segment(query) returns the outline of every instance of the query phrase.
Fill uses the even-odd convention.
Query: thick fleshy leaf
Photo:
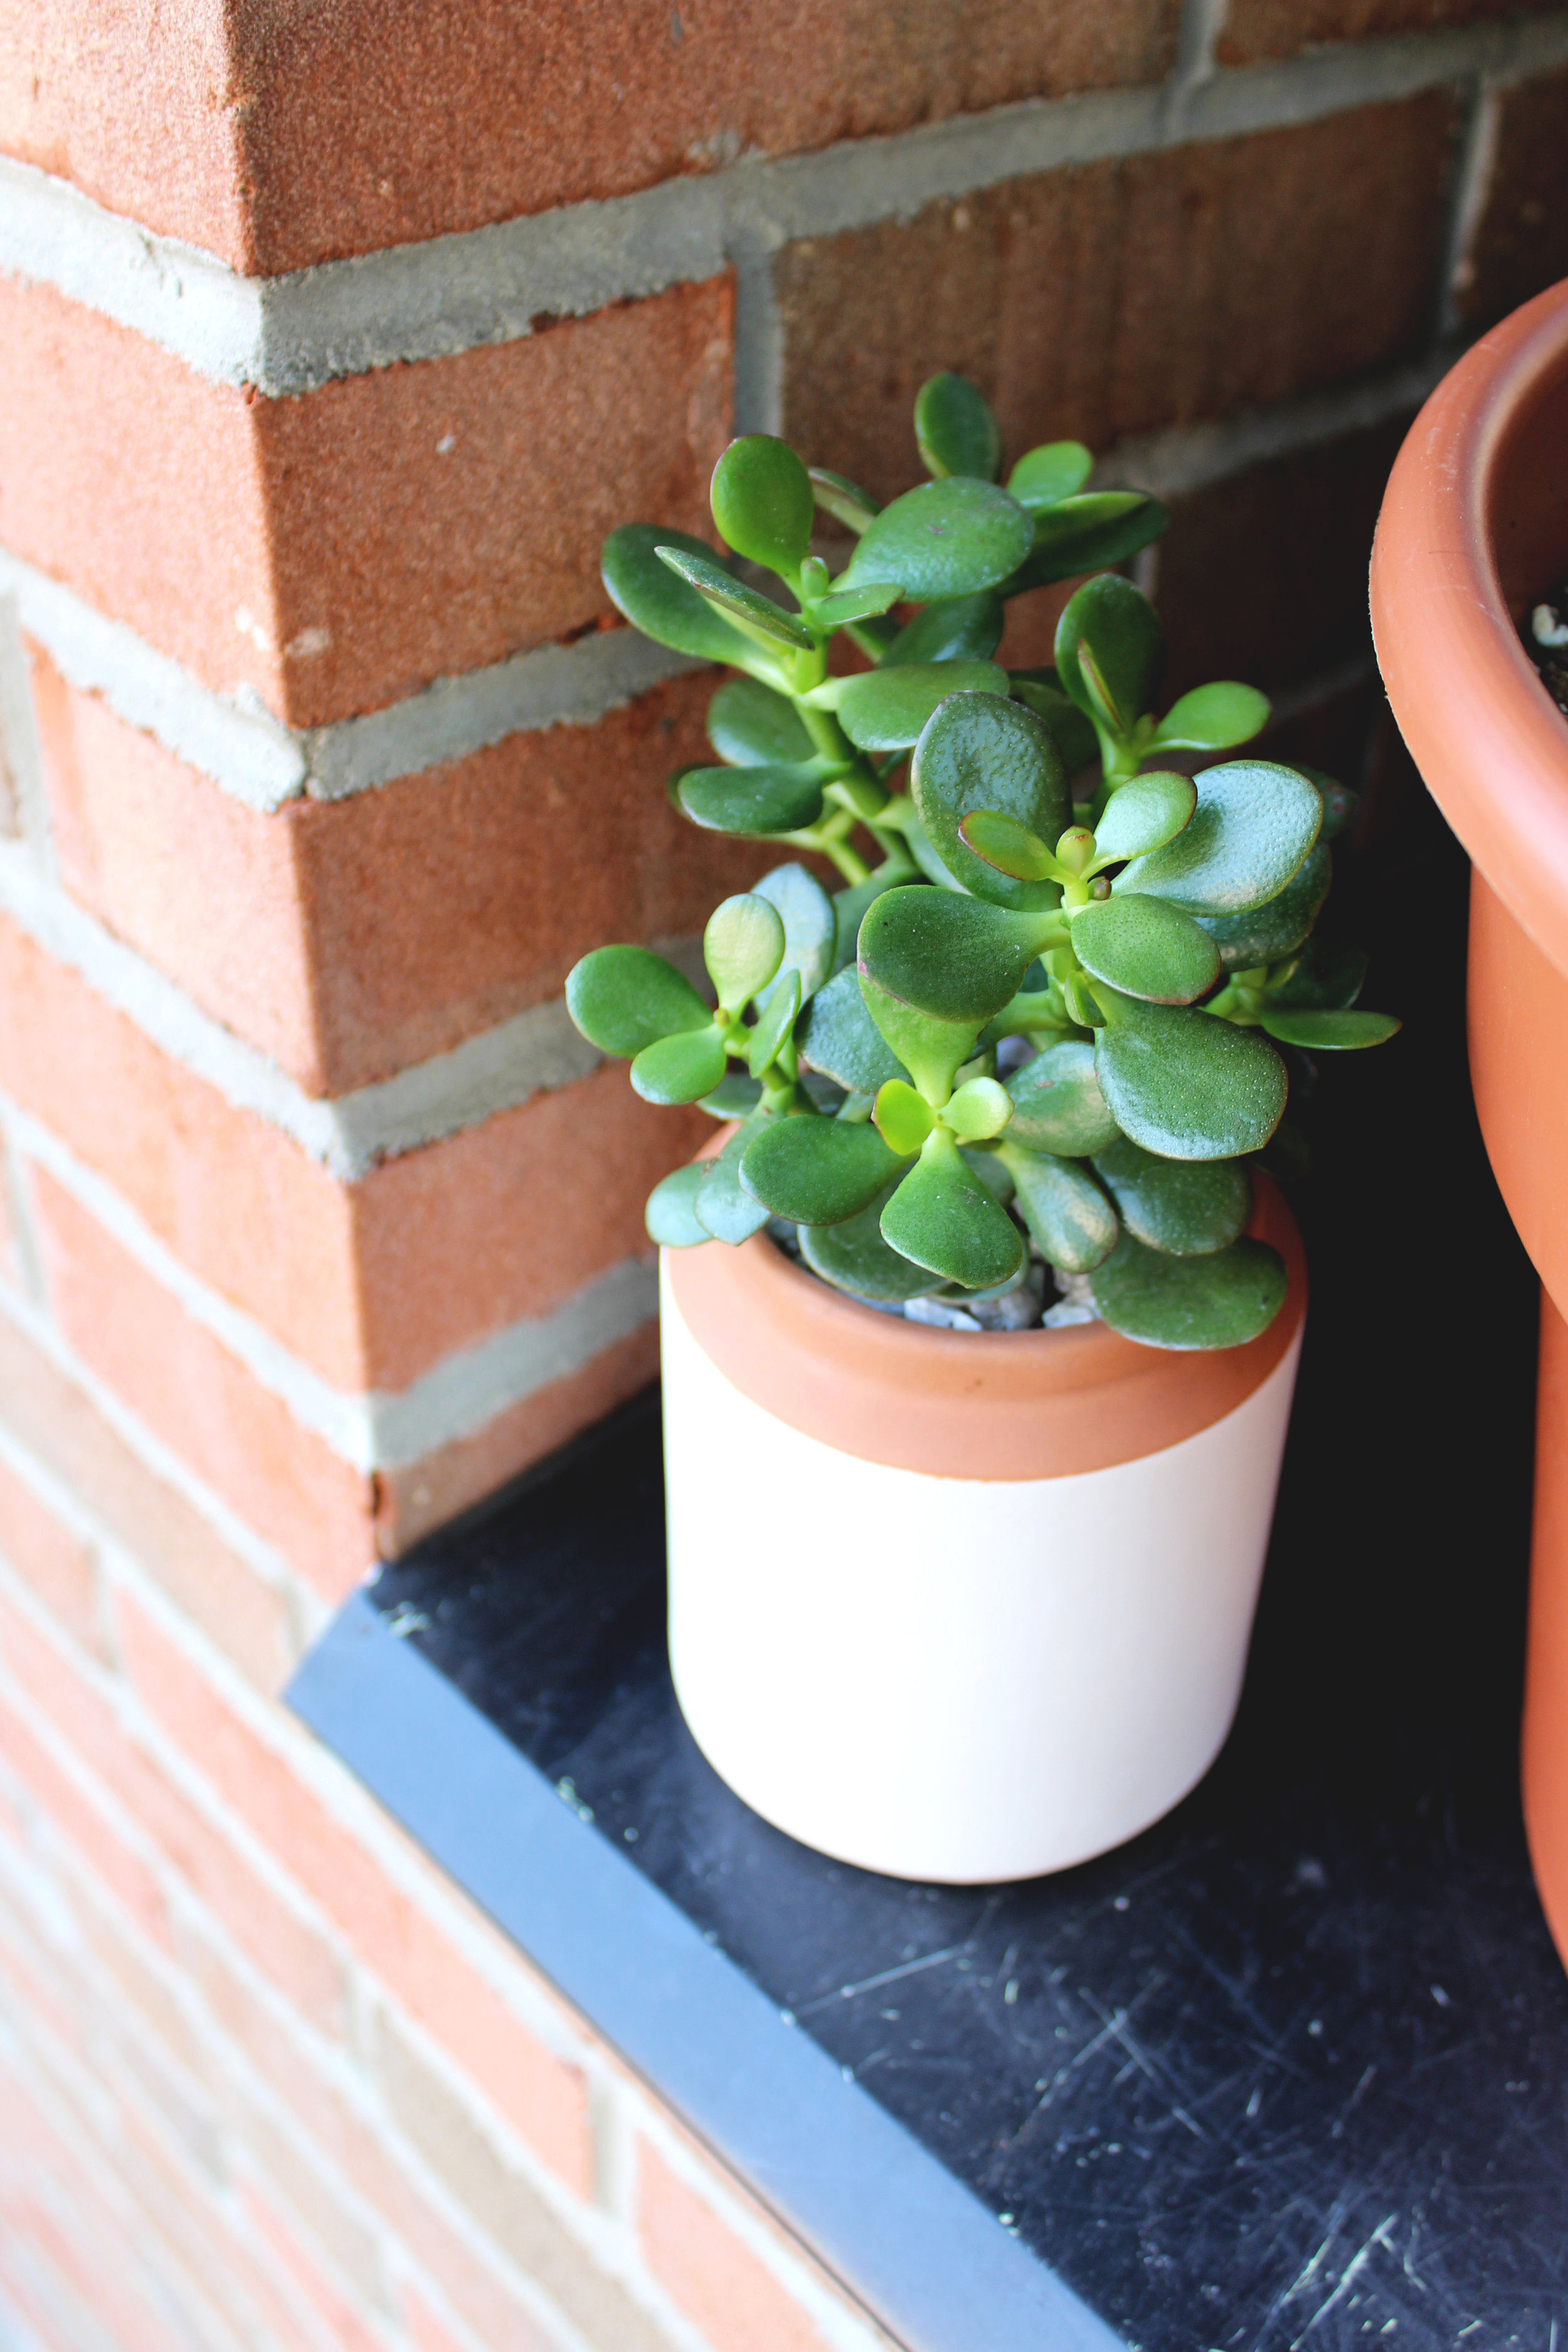
[[[828,469],[812,467],[807,469],[816,505],[858,535],[880,510],[876,500],[846,478]]]
[[[1024,1242],[1018,1229],[990,1190],[973,1171],[945,1131],[940,1129],[882,1210],[880,1223],[883,1238],[900,1254],[944,1278],[973,1290],[1007,1281],[1024,1262]]]
[[[837,585],[842,590],[870,581],[897,580],[910,601],[945,600],[989,589],[1009,576],[1024,560],[1033,541],[1033,525],[1022,508],[992,484],[961,476],[920,486],[894,501],[867,526]]]
[[[812,609],[818,626],[835,628],[858,621],[879,618],[901,600],[902,591],[893,583],[868,583],[860,587],[832,591],[816,601]]]
[[[1046,901],[1041,884],[1016,880],[985,862],[960,837],[962,821],[973,811],[995,811],[1012,818],[1051,845],[1072,820],[1066,769],[1048,726],[1019,702],[964,694],[946,700],[934,713],[917,744],[910,776],[911,797],[927,837],[943,864],[966,890],[999,908],[1037,908]]]
[[[651,1239],[660,1246],[680,1248],[702,1245],[713,1237],[696,1216],[695,1199],[707,1178],[711,1162],[700,1161],[678,1169],[655,1187],[645,1206],[645,1226]]]
[[[845,731],[859,749],[880,752],[912,747],[940,705],[951,695],[963,693],[1004,699],[1008,694],[1007,673],[991,663],[939,661],[882,667],[837,681],[812,697],[835,710]]]
[[[748,1038],[746,1061],[749,1073],[760,1078],[773,1066],[792,1031],[801,1005],[801,983],[798,970],[782,973],[767,992],[767,1003],[759,1006],[759,1017]]]
[[[1324,815],[1320,838],[1324,843],[1331,843],[1352,821],[1359,803],[1359,795],[1329,774],[1314,767],[1302,765],[1300,772],[1318,787],[1324,803]]]
[[[1194,914],[1219,916],[1246,912],[1278,896],[1304,861],[1318,834],[1322,803],[1316,788],[1295,770],[1268,761],[1234,761],[1205,770],[1197,778],[1197,807],[1189,825],[1164,847],[1131,863],[1113,882],[1115,892],[1151,892]]]
[[[711,1093],[700,1099],[700,1108],[711,1116],[724,1120],[743,1119],[756,1108],[761,1097],[761,1085],[742,1069],[731,1066]]]
[[[770,1213],[740,1187],[739,1163],[746,1149],[770,1121],[768,1113],[756,1112],[735,1131],[719,1154],[702,1164],[707,1171],[691,1204],[698,1222],[713,1239],[736,1246],[765,1225]]]
[[[1045,721],[1051,732],[1069,777],[1099,757],[1099,740],[1091,722],[1061,689],[1054,669],[1046,667],[1010,673],[1013,696]]]
[[[1191,918],[1162,899],[1131,896],[1093,903],[1073,917],[1071,937],[1074,950],[1087,971],[1127,994],[1165,1004],[1189,1004],[1213,986],[1220,971],[1219,953],[1212,940]]]
[[[973,1055],[982,1023],[946,1019],[917,1009],[882,988],[862,971],[858,975],[867,1013],[902,1070],[906,1070],[922,1095],[934,1103],[946,1098],[958,1069]]]
[[[1096,1072],[1094,1046],[1079,1039],[1068,1039],[1053,1044],[1009,1076],[1004,1083],[1015,1107],[1007,1140],[1032,1151],[1074,1158],[1086,1157],[1112,1144],[1120,1131],[1102,1095]]]
[[[860,971],[904,1003],[944,1020],[982,1025],[1010,1000],[1033,961],[1058,935],[1061,919],[1054,914],[1017,913],[949,892],[911,886],[885,893],[868,908],[858,935]]]
[[[1185,828],[1197,806],[1197,789],[1192,779],[1178,772],[1157,772],[1136,777],[1113,792],[1095,830],[1096,851],[1090,872],[1105,865],[1150,853],[1173,839]]]
[[[929,662],[989,662],[1000,642],[1005,621],[1005,608],[994,593],[987,591],[926,604],[898,635],[881,656],[880,666],[883,669]]]
[[[968,1081],[954,1092],[941,1112],[944,1124],[965,1143],[979,1143],[998,1136],[1010,1121],[1014,1105],[999,1081],[983,1075]]]
[[[711,1027],[667,1036],[645,1047],[632,1061],[630,1075],[634,1089],[646,1100],[664,1107],[696,1102],[711,1092],[725,1074],[727,1058],[722,1039],[716,1028]]]
[[[912,805],[905,816],[902,828],[904,844],[910,855],[928,881],[953,893],[962,893],[963,887],[937,853]]]
[[[1115,1245],[1119,1228],[1115,1212],[1098,1184],[1070,1160],[1024,1150],[1009,1140],[1000,1146],[1000,1153],[1015,1181],[1016,1202],[1032,1235],[1048,1262],[1068,1273],[1087,1273],[1100,1263]]]
[[[1204,929],[1215,941],[1225,971],[1246,971],[1287,958],[1304,944],[1327,897],[1331,879],[1331,852],[1320,838],[1281,892],[1260,906],[1232,916],[1201,918]]]
[[[1244,1344],[1266,1329],[1285,1301],[1289,1283],[1283,1259],[1269,1246],[1246,1236],[1213,1255],[1178,1258],[1147,1247],[1125,1233],[1112,1254],[1091,1276],[1091,1292],[1104,1321],[1124,1335],[1151,1346],[1177,1350],[1214,1349]]]
[[[1128,1231],[1149,1247],[1179,1255],[1206,1255],[1228,1246],[1243,1232],[1252,1209],[1252,1185],[1247,1168],[1239,1160],[1177,1161],[1152,1155],[1123,1136],[1094,1156],[1095,1170],[1109,1189]]]
[[[1265,1012],[1261,1024],[1269,1035],[1283,1043],[1309,1051],[1353,1050],[1377,1045],[1393,1037],[1404,1024],[1395,1017],[1360,1010],[1286,1010]]]
[[[613,945],[592,951],[573,968],[564,985],[568,1012],[579,1031],[604,1052],[632,1057],[660,1038],[678,1033],[705,1029],[711,1024],[711,1012],[691,983],[664,959],[640,946]]]
[[[1070,599],[1058,623],[1055,644],[1056,666],[1062,688],[1087,715],[1100,718],[1123,735],[1130,735],[1138,719],[1149,710],[1156,693],[1165,657],[1164,634],[1150,602],[1131,583],[1108,572],[1088,581]],[[1107,709],[1100,710],[1091,681],[1098,680]],[[1092,679],[1085,681],[1084,653],[1089,656]]]
[[[605,541],[601,562],[604,584],[617,610],[643,634],[662,645],[699,659],[748,667],[756,657],[755,646],[694,589],[675,575],[654,551],[658,546],[672,547],[712,562],[714,551],[695,537],[651,525],[634,524],[618,528]]]
[[[932,1286],[931,1272],[902,1256],[882,1239],[879,1227],[880,1213],[892,1191],[889,1186],[859,1215],[829,1228],[801,1227],[798,1234],[805,1264],[835,1286],[859,1297],[887,1303],[898,1303],[923,1294]]]
[[[1254,738],[1267,723],[1271,707],[1268,698],[1248,686],[1231,682],[1217,682],[1194,689],[1179,698],[1155,730],[1152,749],[1227,750]]]
[[[778,975],[757,1000],[764,1007],[790,972],[799,973],[802,1001],[824,985],[833,970],[837,921],[834,902],[821,884],[802,865],[792,863],[774,868],[754,886],[754,894],[773,904],[784,926],[784,953]]]
[[[1098,494],[1082,502],[1095,513],[1079,512],[1069,531],[1055,520],[1068,511],[1062,505],[1047,509],[1053,524],[1018,569],[1003,585],[1000,593],[1007,597],[1121,563],[1160,537],[1171,520],[1167,509],[1153,498],[1122,494],[1114,510],[1098,507]]]
[[[745,677],[726,681],[710,698],[707,713],[707,731],[713,749],[721,759],[733,765],[747,767],[785,766],[811,761],[816,751],[805,725],[790,700],[759,680]]]
[[[775,906],[755,893],[741,893],[723,900],[710,917],[703,937],[703,959],[721,1006],[732,1013],[738,1013],[775,975],[784,958],[785,940],[784,923]]]
[[[1026,988],[1019,992],[981,1034],[979,1051],[990,1050],[1010,1037],[1023,1037],[1037,1047],[1048,1034],[1064,1032],[1075,1025],[1061,999],[1048,989]]]
[[[816,516],[813,486],[803,461],[784,441],[768,435],[749,435],[731,442],[720,457],[711,480],[710,498],[714,520],[722,539],[739,555],[792,581],[809,548]]]
[[[1057,505],[1082,490],[1093,469],[1093,456],[1085,446],[1073,440],[1039,446],[1025,454],[1013,467],[1005,484],[1009,494],[1031,511]]]
[[[1363,983],[1368,963],[1367,953],[1345,943],[1314,937],[1308,943],[1289,979],[1268,993],[1271,1006],[1279,1010],[1342,1010],[1353,1005]]]
[[[1096,1034],[1096,1069],[1104,1100],[1122,1130],[1155,1155],[1182,1160],[1220,1160],[1261,1149],[1280,1119],[1288,1090],[1287,1074],[1279,1055],[1259,1034],[1201,1012],[1146,1003],[1106,992],[1111,1014]]]
[[[921,388],[914,404],[915,436],[922,463],[932,477],[970,476],[994,482],[1000,470],[1003,452],[1000,428],[988,402],[976,386],[961,375],[946,373],[930,378]]]
[[[906,858],[901,851],[861,883],[850,886],[834,894],[836,929],[833,969],[836,972],[856,961],[858,929],[868,908],[888,889],[918,882],[920,870],[911,858]]]
[[[886,1144],[901,1157],[912,1157],[921,1149],[935,1122],[935,1115],[922,1097],[902,1079],[892,1079],[884,1084],[877,1095],[872,1117]]]
[[[813,1116],[774,1118],[746,1150],[741,1162],[742,1187],[773,1213],[805,1225],[831,1226],[860,1213],[886,1187],[900,1167],[900,1157],[889,1150],[872,1124]]]
[[[674,795],[683,814],[702,829],[740,835],[784,835],[815,824],[823,810],[823,769],[820,763],[693,769],[679,778]]]
[[[1051,851],[1027,825],[997,810],[976,810],[964,816],[958,830],[961,841],[998,873],[1026,883],[1051,878],[1056,864]]]
[[[841,971],[811,1000],[800,1026],[797,1042],[803,1060],[851,1093],[874,1096],[888,1080],[904,1077],[904,1069],[869,1013],[858,972],[852,965]]]
[[[663,541],[654,550],[659,562],[733,624],[740,632],[767,646],[790,652],[812,649],[813,638],[802,622],[772,601],[733,579],[710,554],[695,555],[673,542]]]

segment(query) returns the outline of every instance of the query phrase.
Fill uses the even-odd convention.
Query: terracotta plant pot
[[[1262,1180],[1252,1229],[1287,1255],[1290,1291],[1272,1327],[1249,1345],[1210,1354],[1153,1350],[1098,1325],[1005,1335],[928,1329],[848,1300],[794,1265],[765,1238],[664,1254],[662,1328],[672,1669],[683,1713],[710,1762],[751,1806],[789,1834],[839,1859],[906,1878],[972,1884],[1061,1869],[1128,1839],[1169,1810],[1201,1778],[1225,1739],[1239,1695],[1299,1358],[1307,1290],[1300,1239],[1282,1201]]]
[[[1372,612],[1378,657],[1395,718],[1426,784],[1473,861],[1469,949],[1468,1044],[1472,1080],[1485,1142],[1505,1202],[1543,1285],[1530,1642],[1522,1753],[1525,1818],[1541,1897],[1560,1951],[1568,1958],[1568,722],[1553,705],[1520,643],[1518,622],[1568,571],[1568,282],[1523,307],[1476,345],[1431,396],[1403,446],[1382,509],[1372,567]]]

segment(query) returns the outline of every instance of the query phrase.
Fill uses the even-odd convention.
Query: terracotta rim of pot
[[[715,1244],[666,1253],[668,1281],[681,1318],[705,1353],[735,1387],[792,1428],[860,1459],[941,1476],[993,1481],[1037,1480],[1111,1467],[1164,1450],[1212,1425],[1245,1402],[1284,1358],[1302,1324],[1307,1300],[1306,1262],[1293,1217],[1271,1181],[1258,1174],[1248,1232],[1281,1252],[1290,1278],[1287,1299],[1269,1328],[1248,1344],[1218,1351],[1171,1351],[1138,1344],[1099,1323],[1051,1330],[978,1334],[933,1329],[870,1310],[798,1266],[762,1234],[735,1248]]]
[[[1478,341],[1430,396],[1403,446],[1384,497],[1371,565],[1371,606],[1377,658],[1399,728],[1426,782],[1473,861],[1525,930],[1558,968],[1568,972],[1568,722],[1556,709],[1521,645],[1517,625],[1531,601],[1568,571],[1568,467],[1562,457],[1568,428],[1568,280],[1529,302]]]

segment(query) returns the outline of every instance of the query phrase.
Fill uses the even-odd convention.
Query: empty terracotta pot
[[[1415,421],[1394,470],[1380,519],[1372,566],[1372,614],[1378,658],[1396,720],[1428,787],[1472,859],[1468,1016],[1469,1065],[1481,1127],[1499,1187],[1543,1286],[1530,1639],[1522,1751],[1525,1818],[1539,1890],[1558,1948],[1568,1961],[1568,730],[1520,643],[1519,622],[1568,572],[1568,281],[1538,297],[1485,336],[1445,379]]]

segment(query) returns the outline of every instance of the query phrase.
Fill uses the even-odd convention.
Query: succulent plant
[[[1135,491],[1089,491],[1090,452],[1071,441],[1028,450],[1000,486],[1002,439],[989,404],[963,378],[942,374],[919,394],[915,435],[930,479],[885,506],[766,435],[733,441],[712,477],[711,512],[726,547],[784,583],[792,606],[759,593],[703,541],[645,524],[615,530],[603,551],[605,586],[625,618],[659,644],[738,672],[712,696],[707,727],[717,761],[675,778],[674,802],[700,828],[784,844],[797,855],[714,911],[702,943],[713,1003],[674,965],[637,945],[598,949],[570,973],[566,1003],[581,1033],[606,1053],[631,1057],[631,1084],[651,1103],[699,1104],[736,1126],[721,1151],[665,1179],[648,1200],[647,1231],[662,1245],[740,1243],[779,1219],[821,1279],[882,1307],[919,1300],[996,1302],[1026,1282],[1031,1257],[1084,1283],[1100,1317],[1131,1338],[1166,1349],[1228,1347],[1265,1328],[1286,1293],[1280,1256],[1246,1233],[1253,1202],[1249,1161],[1269,1143],[1286,1105],[1289,1071],[1276,1044],[1312,1051],[1372,1046],[1400,1024],[1355,1008],[1366,958],[1311,936],[1331,882],[1329,845],[1353,798],[1326,775],[1254,757],[1198,763],[1254,739],[1270,713],[1264,696],[1235,682],[1200,686],[1156,718],[1164,636],[1149,599],[1115,570],[1166,527],[1160,503]],[[1008,672],[994,661],[1010,595],[1087,573],[1059,620],[1054,669]],[[811,545],[823,512],[856,541],[836,578]],[[834,866],[843,885],[831,896],[799,854]]]

